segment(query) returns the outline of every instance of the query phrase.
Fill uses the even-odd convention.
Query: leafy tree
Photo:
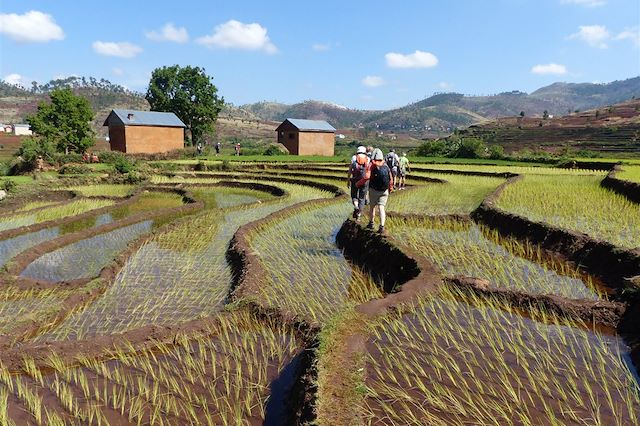
[[[543,119],[547,119],[549,118],[549,114],[547,110],[544,110],[543,115]]]
[[[217,96],[217,88],[212,82],[212,78],[205,74],[205,68],[187,66],[183,68],[177,65],[157,68],[153,71],[146,95],[146,99],[154,111],[173,112],[184,122],[191,134],[192,144],[202,141],[205,134],[212,132],[216,119],[224,104],[224,99]]]
[[[521,111],[519,115],[521,116],[519,117],[524,117],[525,116],[525,112],[523,111]]]
[[[88,101],[83,97],[74,95],[70,88],[52,90],[49,95],[51,102],[41,102],[36,113],[27,117],[27,122],[36,136],[35,140],[42,146],[55,146],[57,151],[66,153],[73,152],[82,152],[95,144],[95,135],[90,125],[94,115]]]

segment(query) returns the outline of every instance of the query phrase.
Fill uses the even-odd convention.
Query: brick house
[[[103,125],[109,127],[109,141],[111,149],[127,153],[161,153],[184,148],[184,134],[185,124],[173,113],[166,112],[144,111],[121,109],[115,109],[110,112]]]
[[[276,128],[278,142],[284,145],[292,155],[309,155],[330,156],[334,156],[335,140],[335,128],[325,121],[321,120],[310,120],[288,118]]]

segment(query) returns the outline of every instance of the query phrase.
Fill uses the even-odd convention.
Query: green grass
[[[33,202],[29,202],[24,205],[21,207],[15,210],[16,213],[27,212],[27,211],[45,207],[60,203],[60,201],[35,201]]]
[[[105,196],[114,197],[125,197],[131,194],[136,187],[133,185],[101,184],[96,184],[94,185],[90,185],[76,186],[65,188],[64,189],[76,192],[81,195],[87,197]]]
[[[113,205],[115,202],[108,200],[99,200],[81,199],[60,206],[56,206],[38,211],[32,214],[25,214],[4,218],[0,222],[0,231],[38,223],[48,221],[55,220],[70,216],[75,216],[91,210]]]
[[[508,186],[499,198],[497,204],[500,208],[536,221],[545,222],[562,228],[581,232],[596,238],[605,240],[622,247],[633,248],[640,246],[640,205],[633,203],[623,196],[600,187],[601,176],[536,176],[532,175]]]
[[[513,166],[508,165],[458,164],[432,164],[424,165],[420,164],[413,168],[413,172],[419,174],[421,169],[459,170],[460,171],[479,171],[489,173],[503,173],[526,174],[553,175],[604,175],[608,172],[604,170],[598,171],[578,169],[557,168],[546,166],[535,167],[528,164]]]
[[[640,183],[640,165],[636,166],[628,165],[624,165],[621,172],[616,173],[616,177],[620,179],[626,180],[638,183]]]
[[[468,214],[478,207],[484,198],[497,188],[505,180],[501,178],[456,175],[439,175],[429,174],[430,177],[437,177],[445,180],[449,183],[424,183],[420,182],[420,186],[410,190],[396,191],[390,194],[387,206],[388,211],[426,215],[455,214]],[[409,175],[406,182],[416,184]]]

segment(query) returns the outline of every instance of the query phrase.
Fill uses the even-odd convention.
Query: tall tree
[[[224,104],[224,99],[217,96],[217,88],[212,82],[212,78],[207,75],[204,68],[187,66],[183,67],[176,65],[157,68],[153,71],[146,97],[153,111],[173,112],[184,122],[191,134],[192,143],[202,141],[204,135],[213,131],[216,119]]]
[[[39,105],[36,113],[27,117],[27,122],[36,136],[36,140],[40,140],[43,145],[54,145],[59,152],[82,152],[95,144],[95,135],[89,123],[94,119],[94,114],[87,99],[81,96],[77,96],[68,88],[52,90],[49,95],[51,102],[42,101]]]

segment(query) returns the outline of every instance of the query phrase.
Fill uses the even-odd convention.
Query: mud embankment
[[[501,185],[488,197],[481,204],[472,214],[472,218],[479,222],[504,234],[513,236],[518,239],[531,241],[545,249],[559,253],[568,259],[587,268],[590,273],[602,277],[605,282],[612,287],[621,289],[629,286],[626,279],[640,274],[640,250],[624,249],[608,242],[594,239],[585,234],[567,230],[544,223],[532,221],[524,217],[504,211],[496,206],[496,201],[506,186],[521,178],[519,177],[511,178]]]
[[[640,203],[640,183],[620,179],[616,176],[617,172],[621,171],[621,167],[617,164],[601,182],[601,186],[624,196],[633,202]]]

